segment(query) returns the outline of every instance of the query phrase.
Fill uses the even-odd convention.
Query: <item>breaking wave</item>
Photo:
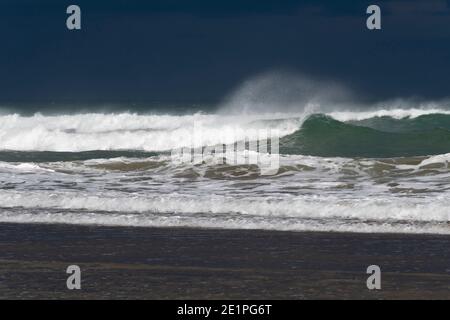
[[[236,116],[195,114],[183,116],[123,114],[91,114],[56,116],[37,115],[30,117],[15,115],[0,116],[0,149],[9,152],[0,154],[0,161],[11,161],[15,157],[19,160],[38,158],[45,161],[82,160],[91,158],[134,157],[146,157],[151,152],[165,152],[175,148],[200,144],[195,146],[233,143],[244,138],[257,140],[256,129],[272,129],[280,138],[280,153],[322,156],[357,157],[394,157],[444,154],[450,152],[450,111],[435,109],[394,109],[369,112],[332,112],[328,114],[311,114],[307,112],[286,114],[271,114]],[[195,128],[201,128],[201,139],[196,142]],[[14,153],[14,151],[28,151],[28,155]]]
[[[448,223],[448,199],[440,198],[431,204],[420,200],[393,203],[387,199],[368,199],[361,201],[342,200],[336,197],[326,197],[307,200],[302,198],[292,199],[239,199],[221,196],[193,197],[175,195],[152,197],[139,196],[125,197],[114,193],[99,195],[60,193],[52,193],[39,191],[27,194],[7,192],[0,195],[2,210],[0,214],[0,222],[59,223],[92,224],[133,226],[234,228],[303,231],[378,232],[425,233],[450,234]],[[26,208],[34,208],[33,212],[28,212]]]
[[[222,114],[162,115],[142,115],[129,113],[46,116],[39,114],[29,117],[17,115],[0,115],[0,222],[96,224],[138,226],[169,226],[312,231],[434,233],[450,234],[449,216],[450,172],[450,111],[438,108],[420,109],[382,109],[375,111],[345,111],[319,112],[313,108],[307,108],[300,112],[229,115]],[[205,159],[204,163],[174,163],[168,151],[195,143],[200,146],[234,143],[243,139],[256,139],[255,129],[272,129],[279,135],[280,169],[274,176],[260,176],[258,166],[221,164]],[[196,126],[201,128],[202,138],[199,144],[194,134]]]
[[[423,115],[416,118],[404,118],[398,119],[387,116],[342,122],[328,116],[320,114],[311,116],[304,122],[300,130],[283,138],[281,142],[281,153],[300,154],[320,156],[361,157],[371,157],[376,158],[417,156],[443,154],[450,152],[450,115],[444,114],[433,114]]]

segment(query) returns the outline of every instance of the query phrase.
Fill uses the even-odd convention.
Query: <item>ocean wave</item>
[[[31,117],[25,117],[17,115],[0,115],[0,157],[0,161],[22,161],[37,158],[41,161],[71,161],[97,158],[128,157],[147,157],[155,153],[168,152],[173,149],[188,146],[200,147],[234,143],[243,140],[256,140],[258,136],[258,129],[273,129],[271,133],[280,138],[280,154],[295,154],[331,157],[403,157],[445,154],[450,152],[450,111],[435,109],[394,109],[369,112],[349,111],[332,112],[325,114],[313,114],[305,113],[249,115],[236,116],[195,114],[186,116],[122,114],[90,114],[55,116],[36,115]],[[15,152],[27,150],[28,154]]]
[[[17,115],[6,115],[0,116],[0,150],[29,151],[80,152],[98,150],[124,150],[165,151],[185,146],[214,145],[220,143],[228,144],[244,138],[256,139],[257,135],[249,136],[248,129],[264,129],[270,127],[277,130],[274,134],[284,135],[294,132],[302,124],[299,116],[289,116],[281,121],[277,121],[271,124],[264,121],[278,119],[283,116],[278,114],[255,116],[231,116],[198,114],[182,116],[162,115],[143,115],[124,113],[122,114],[89,114],[54,116],[35,115],[31,117],[25,117]],[[201,134],[201,139],[197,139],[195,135],[199,130]]]
[[[403,119],[408,118],[413,119],[421,116],[428,115],[439,114],[446,115],[450,115],[450,110],[440,108],[436,106],[428,106],[425,108],[380,108],[376,110],[360,111],[348,110],[350,111],[334,111],[327,113],[330,116],[339,121],[345,122],[350,121],[358,121],[365,120],[373,118],[377,118],[386,117],[394,119]]]
[[[318,114],[309,117],[296,132],[281,139],[280,144],[280,152],[286,154],[299,154],[330,157],[367,157],[378,158],[419,156],[443,154],[450,152],[450,115],[435,114],[419,117],[414,119],[406,118],[399,119],[389,118],[371,118],[365,121],[341,122],[328,115]]]
[[[23,222],[93,224],[143,226],[170,226],[280,230],[303,231],[387,232],[450,234],[448,207],[450,203],[446,197],[437,198],[432,202],[419,199],[398,201],[394,202],[387,198],[379,198],[351,200],[343,200],[336,197],[316,197],[312,199],[268,199],[254,198],[240,199],[218,196],[190,197],[177,195],[152,197],[140,196],[126,197],[116,194],[93,195],[89,194],[48,192],[41,191],[28,193],[8,192],[0,193],[0,201],[2,208],[0,212],[0,222]]]
[[[0,153],[0,173],[41,172],[57,172],[69,174],[84,173],[133,172],[149,175],[157,173],[172,177],[180,176],[189,177],[188,172],[193,177],[242,179],[240,178],[261,177],[257,165],[227,163],[225,154],[210,155],[197,162],[190,163],[174,160],[174,155],[164,154],[130,153],[136,157],[127,157],[128,153],[118,151],[106,153],[117,157],[102,158],[103,152],[90,152],[86,155],[77,153],[63,153],[35,152],[31,155],[27,152],[13,152],[13,156],[6,152]],[[291,154],[280,155],[279,162],[279,170],[271,177],[275,178],[293,174],[324,173],[335,174],[337,180],[342,175],[357,176],[370,178],[407,176],[412,177],[430,176],[450,173],[450,153],[437,155],[389,158],[365,158],[323,157]],[[215,157],[224,159],[224,163],[218,164]],[[9,159],[14,159],[14,161],[1,161],[3,157]],[[245,151],[238,154],[244,157]],[[16,161],[22,157],[22,162]],[[257,156],[265,156],[258,153]],[[30,162],[26,161],[28,156]],[[78,157],[82,157],[81,161]]]

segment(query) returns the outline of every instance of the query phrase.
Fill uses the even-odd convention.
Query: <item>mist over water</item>
[[[254,77],[245,81],[230,95],[224,101],[219,108],[220,113],[256,114],[279,113],[311,113],[326,112],[332,110],[338,110],[345,107],[351,108],[356,98],[350,90],[332,81],[321,81],[312,79],[304,76],[283,72],[268,72]]]
[[[404,232],[449,234],[450,158],[450,110],[448,101],[425,101],[406,99],[368,103],[356,93],[332,81],[314,79],[289,73],[273,72],[256,76],[244,82],[219,105],[213,108],[208,106],[187,114],[166,113],[163,107],[149,110],[145,113],[134,113],[125,108],[121,111],[100,113],[90,110],[77,114],[38,114],[24,116],[9,109],[0,113],[0,221],[22,222],[70,223],[146,226],[175,226],[359,232]],[[194,124],[202,126],[203,146],[231,143],[248,138],[249,129],[275,129],[280,139],[280,169],[275,176],[262,176],[256,166],[248,165],[217,164],[209,159],[197,164],[173,163],[169,155],[171,149],[190,145],[193,139]]]

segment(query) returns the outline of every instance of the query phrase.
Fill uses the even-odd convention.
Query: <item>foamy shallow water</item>
[[[96,224],[103,225],[229,228],[305,231],[379,232],[424,233],[450,234],[450,193],[447,186],[450,179],[450,171],[444,166],[447,156],[442,156],[415,160],[418,164],[395,164],[372,159],[358,160],[339,158],[325,158],[305,156],[282,156],[280,173],[275,176],[259,176],[257,168],[249,166],[173,165],[168,156],[157,156],[144,159],[121,158],[34,164],[0,163],[0,178],[2,185],[0,196],[0,222]],[[426,167],[431,163],[438,164],[431,173]]]

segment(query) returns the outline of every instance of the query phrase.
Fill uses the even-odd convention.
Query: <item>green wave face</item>
[[[432,115],[410,119],[397,120],[385,117],[368,119],[363,121],[342,122],[321,114],[316,114],[309,117],[303,124],[300,130],[280,140],[280,152],[284,154],[298,154],[329,157],[367,157],[376,158],[399,157],[429,155],[441,154],[450,152],[450,115]]]
[[[356,121],[349,121],[345,123],[371,128],[385,132],[418,132],[427,131],[435,129],[441,129],[450,130],[450,115],[444,114],[428,114],[413,118],[409,118],[397,119],[386,116],[367,119]]]

